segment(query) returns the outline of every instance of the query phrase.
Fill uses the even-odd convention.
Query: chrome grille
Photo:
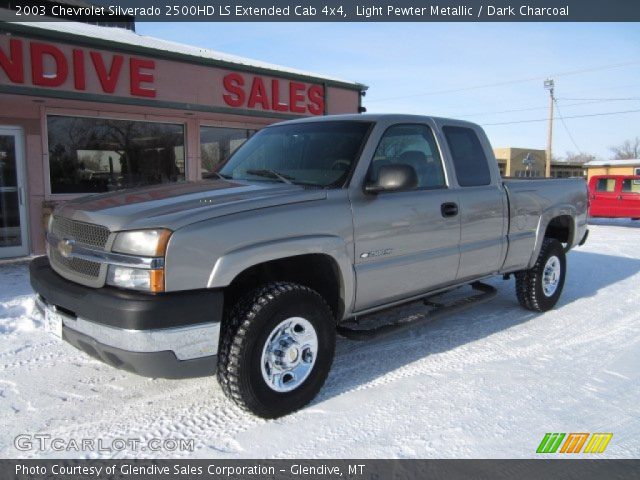
[[[79,243],[99,248],[104,249],[107,243],[110,234],[109,229],[103,226],[86,223],[73,220],[59,216],[54,216],[52,224],[52,233],[60,239],[71,239]]]
[[[100,274],[100,270],[101,264],[99,263],[77,258],[68,258],[64,257],[55,249],[50,249],[50,259],[58,265],[79,275],[90,278],[98,278]]]

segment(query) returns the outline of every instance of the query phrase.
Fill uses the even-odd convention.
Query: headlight
[[[107,279],[107,283],[111,285],[123,288],[146,291],[156,293],[164,291],[164,269],[140,269],[110,265],[108,269]]]
[[[170,236],[172,232],[166,229],[153,229],[146,230],[122,232],[117,235],[112,248],[113,252],[145,256],[164,256]]]

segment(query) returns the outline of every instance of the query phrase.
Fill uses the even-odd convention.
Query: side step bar
[[[443,304],[432,302],[428,297],[423,300],[426,306],[435,307],[432,311],[422,317],[412,321],[403,321],[382,325],[378,327],[368,329],[360,328],[352,328],[345,325],[338,325],[337,330],[338,334],[349,339],[361,341],[380,337],[430,322],[450,314],[459,312],[478,304],[483,303],[493,298],[497,295],[497,288],[480,282],[475,282],[470,285],[473,289],[482,293],[469,296],[455,301],[449,304]]]

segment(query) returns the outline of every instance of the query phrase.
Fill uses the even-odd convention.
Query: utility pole
[[[545,89],[549,90],[550,94],[549,103],[549,116],[548,127],[547,146],[546,153],[545,176],[547,178],[551,177],[552,144],[553,128],[554,106],[554,80],[551,78],[547,78],[544,82]]]

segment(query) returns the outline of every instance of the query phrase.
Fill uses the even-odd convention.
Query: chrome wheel
[[[548,258],[543,270],[542,283],[543,291],[546,297],[550,297],[557,291],[561,276],[561,264],[559,258],[555,256],[552,256]]]
[[[313,325],[306,319],[299,317],[292,317],[283,321],[275,327],[269,335],[263,348],[261,359],[261,368],[263,379],[270,388],[277,392],[288,392],[295,389],[303,383],[311,372],[315,363],[318,351],[318,337]]]

